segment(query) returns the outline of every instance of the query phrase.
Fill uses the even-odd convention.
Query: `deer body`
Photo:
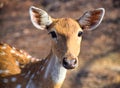
[[[8,74],[7,72],[5,76],[1,74],[0,83],[0,88],[18,88],[16,87],[21,88],[59,88],[63,82],[65,78],[66,73],[66,69],[60,64],[58,63],[58,59],[55,55],[50,53],[47,58],[41,61],[27,62],[25,67],[23,68],[21,68],[21,70],[20,74],[18,73],[17,73],[19,70],[14,74],[11,75],[8,71]],[[28,56],[23,60],[28,60]],[[9,71],[12,70],[8,68],[7,70]],[[4,74],[4,69],[3,72]],[[12,48],[11,49],[12,51]]]
[[[76,20],[75,20],[71,18],[62,18],[54,19],[48,15],[45,11],[40,9],[33,6],[31,6],[30,9],[30,17],[32,22],[35,27],[42,30],[46,29],[48,30],[48,34],[52,37],[51,40],[52,44],[51,48],[51,52],[49,54],[45,59],[41,60],[33,58],[25,52],[21,51],[22,50],[17,50],[13,48],[8,45],[0,44],[0,88],[61,88],[62,85],[66,76],[66,74],[67,70],[76,68],[78,64],[78,56],[80,52],[80,46],[82,38],[82,34],[84,30],[90,30],[94,29],[100,24],[104,14],[104,9],[102,8],[91,11],[86,12],[80,19]]]

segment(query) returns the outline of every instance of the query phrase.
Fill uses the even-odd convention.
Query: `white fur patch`
[[[1,49],[3,49],[3,50],[7,48],[6,46],[2,46]]]
[[[33,56],[28,55],[27,54],[27,58],[29,59]]]
[[[15,87],[18,88],[22,88],[22,85],[19,84]]]
[[[9,73],[9,70],[0,70],[0,74],[3,73]]]
[[[17,78],[15,77],[11,78],[12,83],[13,82],[16,82]]]
[[[62,83],[64,81],[66,74],[67,71],[62,65],[59,61],[57,57],[56,56],[52,56],[50,59],[50,61],[48,65],[45,73],[44,78],[47,79],[48,75],[51,75],[52,79],[55,83]]]
[[[15,53],[15,49],[14,51],[13,49],[9,52],[14,53]]]
[[[17,61],[16,60],[16,65],[19,66],[19,62]]]
[[[56,62],[53,68],[53,70],[51,74],[52,76],[53,81],[56,83],[60,83],[64,81],[66,74],[67,70],[61,65],[63,64],[60,64],[57,57],[56,56],[55,62]]]

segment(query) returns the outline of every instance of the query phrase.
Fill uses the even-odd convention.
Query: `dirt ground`
[[[33,5],[41,8],[47,11],[51,16],[55,18],[60,17],[71,17],[77,19],[82,15],[85,11],[102,7],[106,10],[105,16],[100,26],[96,30],[88,32],[84,31],[83,38],[79,60],[79,66],[76,70],[68,71],[68,75],[66,79],[62,88],[120,88],[120,13],[119,15],[120,9],[120,0],[0,0],[0,42],[5,42],[9,44],[18,48],[23,49],[30,53],[31,55],[40,59],[44,58],[49,53],[50,47],[50,40],[48,34],[47,36],[47,31],[41,31],[36,29],[32,24],[29,17],[29,13],[28,11],[30,6]]]

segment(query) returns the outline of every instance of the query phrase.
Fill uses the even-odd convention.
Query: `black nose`
[[[71,59],[67,59],[67,57],[64,57],[63,60],[63,66],[67,69],[73,69],[77,66],[77,62],[76,58]]]

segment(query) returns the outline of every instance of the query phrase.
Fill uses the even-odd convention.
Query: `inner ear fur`
[[[36,28],[43,30],[47,27],[45,26],[50,26],[48,25],[52,24],[53,20],[52,20],[51,16],[49,16],[47,12],[43,10],[33,6],[31,6],[29,10],[31,21]]]
[[[78,22],[83,29],[84,31],[84,29],[87,30],[92,30],[99,26],[99,25],[101,22],[104,16],[105,12],[104,8],[100,8],[90,11],[88,11],[83,14],[83,16],[78,19]]]

